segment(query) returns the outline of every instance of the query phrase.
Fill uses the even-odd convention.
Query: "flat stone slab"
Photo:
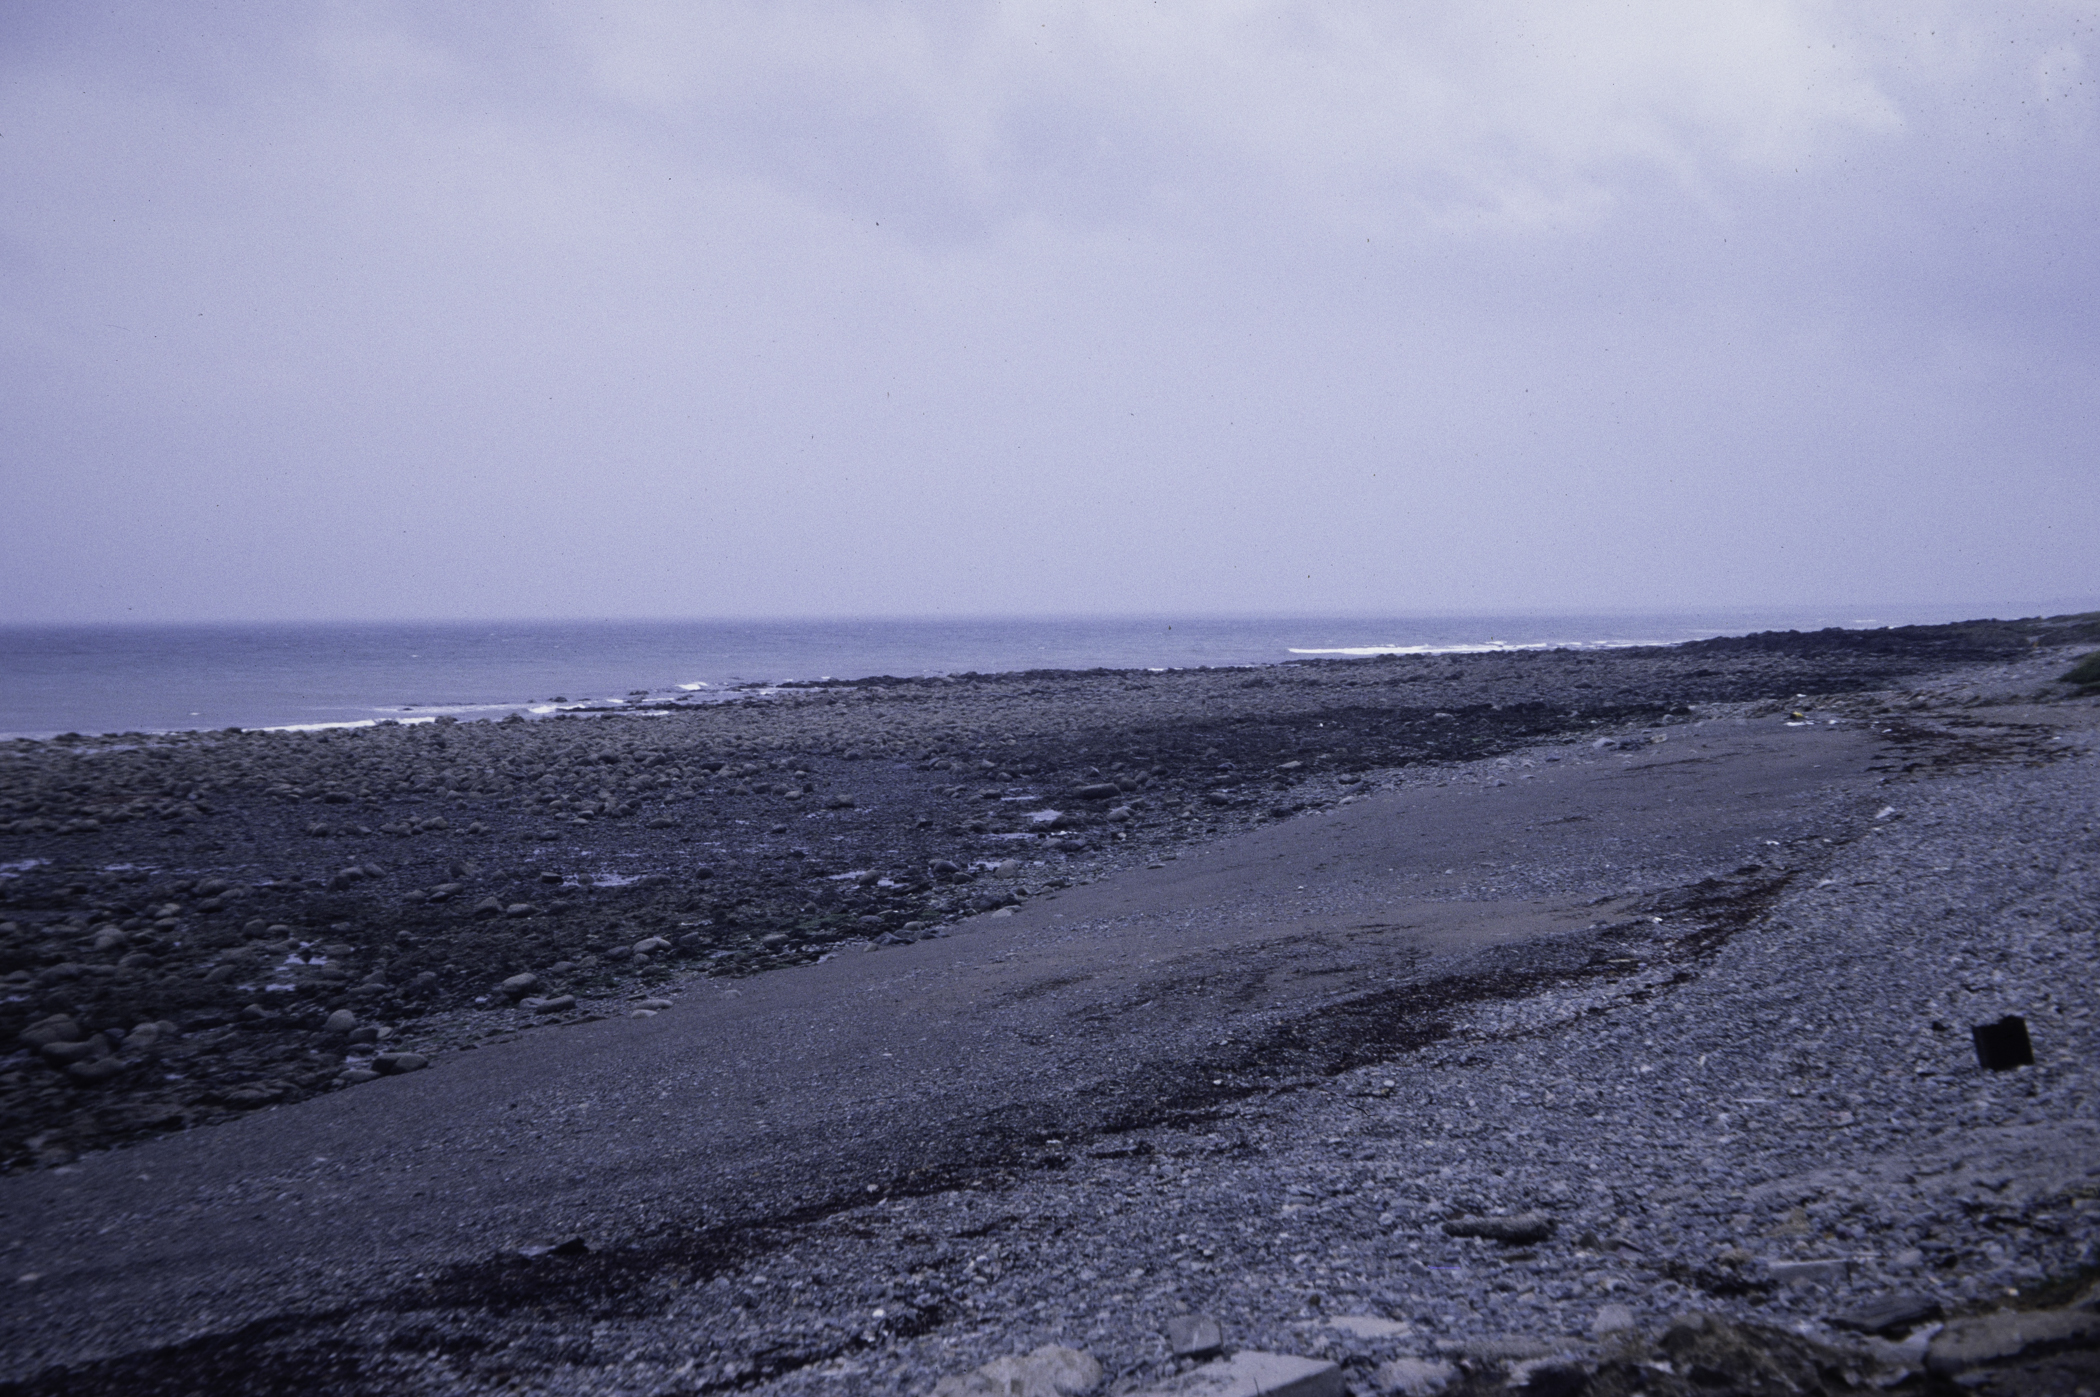
[[[1832,1327],[1870,1334],[1887,1335],[1910,1329],[1940,1317],[1943,1308],[1931,1297],[1903,1294],[1897,1294],[1880,1298],[1849,1312],[1831,1317]]]
[[[1412,1334],[1412,1326],[1405,1322],[1372,1315],[1345,1315],[1332,1317],[1328,1321],[1329,1326],[1360,1339],[1377,1339],[1402,1337]]]
[[[1635,1330],[1639,1326],[1634,1310],[1623,1304],[1610,1303],[1600,1306],[1590,1327],[1591,1336],[1601,1336]]]
[[[1468,1217],[1451,1220],[1442,1224],[1442,1230],[1449,1236],[1479,1238],[1510,1244],[1526,1244],[1547,1240],[1555,1230],[1555,1221],[1541,1213],[1505,1217]]]
[[[1843,1282],[1849,1275],[1850,1263],[1842,1259],[1818,1259],[1808,1260],[1773,1262],[1767,1269],[1774,1280],[1786,1285],[1835,1284]]]
[[[933,1390],[932,1397],[1085,1397],[1101,1385],[1104,1375],[1101,1365],[1087,1353],[1053,1344],[1040,1347],[1028,1354],[999,1357],[967,1374],[942,1379]]]
[[[1233,1356],[1203,1366],[1134,1397],[1348,1397],[1342,1370],[1334,1363],[1297,1356],[1245,1350]]]
[[[1192,1314],[1175,1316],[1166,1321],[1166,1334],[1171,1352],[1176,1356],[1199,1356],[1215,1352],[1224,1345],[1224,1336],[1221,1323],[1211,1316]]]
[[[1956,1321],[1935,1335],[1927,1349],[1926,1366],[1934,1374],[1951,1375],[1982,1364],[2050,1348],[2100,1344],[2100,1313],[2078,1310],[2049,1310],[2029,1312],[2008,1311]]]
[[[1447,1361],[1406,1357],[1392,1360],[1380,1366],[1373,1377],[1376,1390],[1400,1397],[1438,1397],[1459,1377],[1457,1368]]]

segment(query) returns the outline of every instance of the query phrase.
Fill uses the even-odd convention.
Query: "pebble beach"
[[[1199,1380],[1240,1351],[1331,1363],[1335,1391],[1712,1391],[1727,1382],[2023,1393],[2097,1391],[2088,1313],[2100,1224],[2093,1060],[2100,700],[2061,677],[2100,637],[2090,616],[2042,621],[1732,638],[1664,649],[1396,657],[1170,673],[1093,671],[781,686],[705,707],[297,733],[72,736],[0,747],[1,1155],[18,1201],[79,1194],[102,1171],[229,1130],[268,1131],[332,1100],[442,1080],[449,1066],[640,1018],[675,1025],[685,1005],[819,970],[832,976],[1091,907],[1148,873],[1440,791],[1491,792],[1553,777],[1600,782],[1720,743],[1826,734],[1868,753],[1846,786],[1796,802],[1773,840],[1666,853],[1645,846],[1420,869],[1408,896],[1427,905],[1597,907],[1552,951],[1485,951],[1409,988],[1418,1031],[1312,1049],[1303,1028],[1186,1061],[1194,1081],[1152,1110],[1017,1133],[864,1198],[689,1223],[706,1255],[631,1238],[547,1236],[511,1250],[535,1271],[530,1308],[489,1303],[487,1267],[419,1303],[289,1305],[266,1334],[249,1324],[127,1336],[120,1316],[68,1351],[65,1302],[24,1321],[11,1391],[180,1390],[178,1351],[216,1363],[224,1391],[276,1391],[335,1362],[329,1391],[912,1392],[1049,1344],[1090,1354],[1100,1391],[1131,1394]],[[1985,1071],[1970,1031],[2014,1015],[2031,1032],[2032,1064]],[[27,1234],[10,1247],[18,1297],[34,1301],[70,1264]],[[2049,1338],[1976,1338],[1999,1312],[2055,1316]],[[1220,1342],[1175,1354],[1172,1321],[1214,1320]]]

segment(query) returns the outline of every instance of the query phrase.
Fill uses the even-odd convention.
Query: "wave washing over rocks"
[[[675,716],[13,745],[0,753],[6,1032],[20,1049],[2,1068],[15,1307],[4,1391],[713,1392],[1133,1391],[2100,1391],[2093,1291],[2100,1191],[2093,1083],[2100,721],[2092,692],[2056,681],[2100,632],[2089,618],[1733,639],[1653,651],[1358,660],[1183,674],[1058,674],[827,686]],[[924,1112],[929,1134],[847,1140],[817,1168],[682,1192],[683,1155],[652,1164],[636,1101],[677,1104],[675,1076],[627,1085],[569,1176],[584,1202],[501,1216],[459,1194],[460,1236],[349,1244],[366,1175],[300,1176],[268,1154],[355,1119],[373,1178],[409,1157],[451,1080],[554,1082],[600,1043],[620,1061],[709,1028],[727,993],[791,1007],[793,988],[948,975],[929,942],[1046,958],[1014,1005],[1096,995],[1065,1019],[1012,1019],[1002,1047],[981,1049],[986,1101],[899,1090],[889,1116]],[[1246,985],[1216,992],[1217,1038],[1192,1001],[1131,1002],[1179,905],[1207,923],[1310,927],[1260,949],[1266,976],[1332,979],[1309,1000]],[[1679,800],[1671,772],[1717,770],[1751,745],[1766,753],[1740,808],[1794,781],[1765,833],[1668,844],[1621,822],[1610,801]],[[164,1238],[224,1206],[299,1218],[272,1287]],[[1360,908],[1405,905],[1568,919],[1565,929],[1358,952],[1390,930]],[[1384,890],[1260,883],[1327,831],[1395,878]],[[1417,840],[1509,839],[1521,855],[1415,869],[1377,843],[1383,811],[1425,811]],[[1133,951],[1059,976],[1050,961],[1076,928],[1106,928]],[[2022,1019],[2034,1062],[1986,1071],[1972,1029]],[[1558,783],[1593,804],[1533,820],[1524,843],[1494,822]],[[1824,788],[1785,744],[1814,739],[1858,772]],[[488,1154],[496,1161],[557,1132],[538,1118]],[[1358,866],[1319,852],[1293,878]],[[1202,863],[1169,899],[1142,889]],[[1056,1078],[1102,1084],[1065,1100]]]

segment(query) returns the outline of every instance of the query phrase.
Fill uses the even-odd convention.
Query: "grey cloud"
[[[2076,595],[2089,590],[2095,297],[2092,24],[2064,9],[1725,7],[1488,5],[1433,24],[1386,6],[1044,6],[620,6],[612,12],[358,5],[305,11],[12,12],[0,106],[0,356],[6,613],[17,617],[437,615],[1660,606]]]

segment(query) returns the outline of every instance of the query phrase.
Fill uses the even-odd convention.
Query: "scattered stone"
[[[237,1088],[226,1093],[224,1097],[225,1104],[244,1110],[255,1109],[275,1102],[285,1094],[286,1089],[281,1082],[262,1082],[251,1086]]]
[[[1768,1326],[1733,1323],[1717,1315],[1694,1313],[1675,1319],[1658,1343],[1676,1373],[1691,1384],[1690,1392],[1730,1389],[1745,1392],[1835,1393],[1855,1385],[1838,1381],[1839,1375],[1860,1366],[1859,1358],[1801,1336]],[[1639,1390],[1630,1383],[1653,1379],[1652,1371],[1631,1362],[1607,1366],[1599,1375],[1620,1377],[1622,1386],[1611,1390]]]
[[[1528,1397],[1580,1397],[1588,1391],[1591,1368],[1581,1360],[1564,1355],[1512,1363],[1503,1379],[1503,1390],[1512,1393],[1521,1393]]]
[[[992,1360],[969,1373],[942,1379],[933,1390],[933,1397],[1082,1397],[1100,1387],[1104,1375],[1100,1364],[1085,1352],[1056,1345],[1044,1345],[1023,1356],[1006,1356]]]
[[[521,1001],[521,1007],[536,1013],[558,1013],[574,1009],[578,1002],[574,995],[561,995],[547,998],[528,996]]]
[[[1525,1214],[1507,1217],[1463,1217],[1445,1222],[1442,1226],[1443,1233],[1455,1237],[1475,1237],[1510,1244],[1531,1244],[1549,1239],[1555,1228],[1555,1221],[1541,1214]]]
[[[1590,1326],[1589,1332],[1594,1337],[1600,1337],[1634,1330],[1637,1326],[1636,1316],[1630,1307],[1622,1304],[1607,1304],[1600,1307]]]
[[[1374,1371],[1371,1381],[1375,1391],[1395,1397],[1434,1397],[1445,1392],[1458,1377],[1458,1370],[1450,1363],[1442,1360],[1405,1357],[1394,1359],[1382,1364]]]
[[[382,1075],[398,1075],[425,1069],[429,1064],[428,1059],[420,1054],[404,1052],[379,1055],[372,1060],[372,1070]]]
[[[1357,1314],[1331,1317],[1328,1321],[1329,1326],[1360,1339],[1372,1340],[1405,1337],[1413,1332],[1411,1324],[1378,1316]]]
[[[664,1010],[673,1007],[673,1001],[659,998],[651,998],[638,1001],[631,1007],[638,1009],[654,1011]]]
[[[526,972],[509,977],[498,985],[499,992],[515,1001],[523,998],[539,988],[542,982],[537,974]]]
[[[1488,1363],[1518,1363],[1565,1355],[1568,1346],[1533,1338],[1518,1337],[1487,1337],[1439,1342],[1438,1348],[1443,1351],[1460,1354],[1471,1359]]]
[[[1334,1363],[1297,1356],[1255,1351],[1245,1351],[1204,1365],[1145,1392],[1142,1397],[1346,1397],[1347,1390],[1342,1370]]]
[[[1198,1314],[1186,1314],[1170,1317],[1166,1323],[1165,1333],[1171,1353],[1177,1357],[1203,1357],[1214,1353],[1223,1347],[1224,1339],[1222,1324],[1212,1316]]]
[[[40,1054],[45,1062],[55,1067],[64,1068],[76,1064],[109,1056],[114,1048],[105,1035],[98,1034],[78,1042],[55,1042],[44,1045]]]
[[[67,1077],[76,1084],[86,1086],[100,1085],[121,1074],[127,1069],[128,1064],[113,1055],[76,1063],[67,1068]]]
[[[79,1024],[69,1014],[53,1014],[18,1032],[17,1038],[22,1045],[33,1050],[38,1050],[49,1044],[80,1041],[85,1035]]]
[[[2005,1311],[1952,1322],[1933,1337],[1927,1349],[1926,1366],[1931,1373],[1948,1376],[1991,1362],[2060,1348],[2100,1344],[2100,1314],[2076,1309],[2021,1312]]]
[[[381,1074],[377,1071],[367,1068],[349,1068],[339,1074],[337,1080],[349,1085],[354,1085],[378,1079]]]
[[[1772,1262],[1767,1269],[1774,1280],[1786,1285],[1829,1285],[1843,1282],[1849,1274],[1850,1263],[1842,1259],[1812,1259],[1810,1260]]]
[[[1929,1297],[1906,1294],[1896,1294],[1880,1298],[1864,1306],[1833,1317],[1830,1322],[1833,1327],[1849,1331],[1888,1336],[1906,1332],[1920,1325],[1939,1318],[1943,1312],[1941,1304]]]
[[[358,1027],[358,1021],[356,1015],[348,1009],[340,1009],[331,1013],[323,1024],[323,1031],[332,1035],[346,1035]]]

